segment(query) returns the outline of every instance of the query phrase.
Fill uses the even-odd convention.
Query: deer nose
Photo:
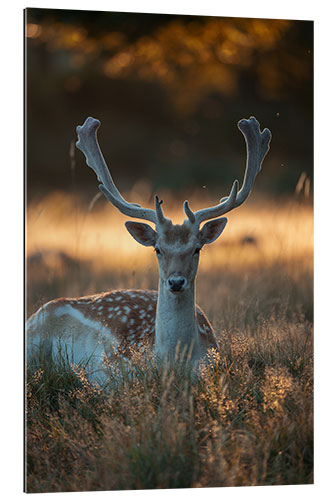
[[[168,280],[168,285],[170,290],[174,292],[177,292],[182,291],[185,287],[187,282],[185,278],[180,276],[173,276],[175,277],[170,277]]]

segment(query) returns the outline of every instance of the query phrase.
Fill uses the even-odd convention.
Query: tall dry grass
[[[68,365],[27,367],[27,488],[30,492],[252,485],[303,484],[313,482],[313,416],[312,279],[313,269],[312,206],[294,199],[275,202],[264,200],[252,202],[230,214],[228,226],[219,241],[204,249],[199,269],[197,299],[212,322],[221,348],[212,358],[211,368],[203,371],[195,382],[187,373],[162,369],[155,359],[134,355],[135,376],[124,367],[121,382],[110,382],[109,393],[89,384],[83,372]],[[91,211],[87,211],[88,204],[56,192],[51,197],[30,205],[27,211],[27,309],[30,314],[43,302],[57,296],[87,294],[114,288],[156,288],[158,279],[153,252],[132,241],[123,225],[125,219],[99,200]],[[165,206],[166,214],[175,220],[182,218],[180,201],[174,200]],[[196,208],[215,201],[198,198],[191,204]]]

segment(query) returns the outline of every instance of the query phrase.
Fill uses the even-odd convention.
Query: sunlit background
[[[297,287],[295,303],[310,318],[312,314],[312,284],[313,52],[313,22],[304,21],[226,18],[33,9],[28,9],[26,17],[27,122],[27,301],[29,314],[45,300],[58,296],[92,293],[116,287],[157,288],[157,273],[152,250],[141,247],[131,239],[124,226],[126,219],[101,197],[96,199],[98,191],[96,176],[86,165],[82,153],[75,149],[75,129],[88,115],[102,120],[99,137],[102,150],[118,186],[128,199],[152,207],[155,191],[164,199],[165,214],[177,222],[183,221],[182,200],[189,199],[193,209],[203,208],[227,194],[233,180],[242,178],[246,156],[244,140],[237,128],[238,120],[253,115],[274,134],[271,147],[250,199],[243,207],[230,214],[228,225],[222,238],[203,252],[199,274],[198,299],[209,314],[209,284],[215,278],[223,297],[236,286],[241,300],[249,293],[248,282],[261,276],[260,289],[269,311],[284,291],[291,297]],[[267,279],[273,273],[278,279],[269,291]]]

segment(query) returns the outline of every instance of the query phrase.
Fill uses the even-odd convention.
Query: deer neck
[[[195,306],[195,283],[193,282],[187,289],[182,292],[176,293],[171,293],[160,278],[159,287],[156,316],[155,333],[155,349],[158,355],[163,358],[174,358],[177,349],[180,354],[185,347],[192,353],[191,357],[193,358],[199,349],[198,340],[198,333]]]

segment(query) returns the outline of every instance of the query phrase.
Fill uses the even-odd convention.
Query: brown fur
[[[170,223],[166,225],[165,229],[163,226],[163,235],[166,243],[172,243],[176,241],[178,241],[183,244],[187,244],[189,240],[192,233],[189,227],[184,225],[173,225],[170,220]]]
[[[93,320],[100,320],[121,343],[120,349],[124,355],[130,355],[130,348],[135,348],[139,342],[141,345],[154,344],[155,338],[155,323],[157,299],[158,295],[156,291],[148,290],[117,290],[109,292],[77,298],[60,298],[49,302],[48,307],[49,312],[58,307],[68,304],[80,311],[87,318]],[[212,328],[206,316],[199,306],[196,306],[196,311],[200,338],[209,345],[214,345],[216,344]],[[125,324],[121,320],[122,316],[127,316],[127,320]],[[130,307],[129,311],[126,310],[126,306]],[[140,311],[145,311],[144,315]],[[114,310],[118,307],[117,311]]]

